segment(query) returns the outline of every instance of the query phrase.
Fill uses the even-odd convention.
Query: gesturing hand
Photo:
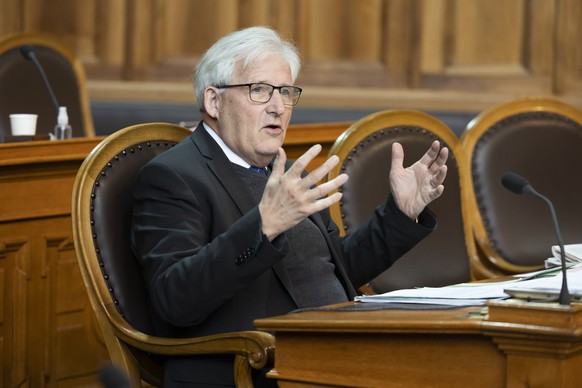
[[[259,211],[261,216],[263,233],[271,240],[292,227],[308,216],[324,209],[339,201],[342,193],[337,192],[329,196],[328,194],[346,182],[349,177],[345,174],[341,174],[331,181],[315,186],[339,161],[338,156],[333,156],[315,170],[304,177],[300,176],[306,167],[321,151],[321,145],[315,145],[297,159],[293,165],[285,172],[286,155],[283,149],[279,148],[278,154],[261,200],[259,204]]]
[[[447,170],[446,162],[448,157],[448,149],[445,147],[441,148],[439,141],[434,141],[429,149],[422,157],[422,158],[408,168],[403,168],[404,152],[400,143],[394,143],[392,147],[392,160],[389,180],[392,194],[399,209],[411,219],[415,219],[430,202],[437,198],[443,193],[444,189],[443,183],[446,176]]]

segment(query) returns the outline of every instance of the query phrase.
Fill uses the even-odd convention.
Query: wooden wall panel
[[[4,35],[12,32],[23,31],[32,31],[43,32],[57,37],[80,57],[85,65],[87,72],[92,79],[102,79],[117,80],[121,79],[125,60],[126,12],[126,1],[108,0],[83,0],[82,2],[73,0],[3,0],[0,6],[0,32]]]
[[[2,0],[0,3],[0,36],[1,36],[17,31],[23,30],[24,28],[22,20],[22,0]]]
[[[61,142],[42,141],[0,144],[0,328],[2,360],[0,383],[1,387],[97,386],[97,375],[104,362],[109,358],[99,332],[80,273],[72,241],[72,225],[70,217],[72,184],[80,164],[100,139],[73,139]]]
[[[219,37],[238,29],[254,25],[269,25],[296,42],[304,60],[303,70],[298,81],[305,90],[304,106],[363,108],[386,107],[448,110],[458,111],[478,103],[501,102],[524,95],[551,95],[582,104],[581,92],[582,56],[579,39],[582,34],[582,4],[576,0],[208,0],[13,0],[3,0],[0,4],[0,34],[23,30],[44,31],[58,36],[80,56],[87,70],[90,83],[97,99],[113,99],[128,86],[120,81],[136,81],[141,91],[136,100],[164,101],[168,94],[164,90],[174,90],[181,102],[191,102],[192,96],[190,83],[194,66],[205,51]],[[367,99],[353,98],[363,92]]]
[[[520,67],[521,54],[521,33],[525,25],[524,0],[514,0],[510,2],[503,0],[481,0],[476,3],[456,0],[451,14],[453,26],[451,39],[452,43],[451,47],[449,67],[478,66],[497,66]],[[499,12],[501,6],[505,12]]]
[[[90,303],[86,297],[80,298],[80,295],[86,296],[86,288],[81,280],[81,275],[71,236],[72,232],[69,220],[63,220],[59,230],[66,231],[59,236],[51,235],[46,237],[46,249],[47,265],[51,272],[47,279],[49,292],[47,299],[49,310],[50,332],[48,339],[47,370],[53,371],[54,375],[52,380],[56,382],[76,382],[79,386],[86,381],[93,380],[98,369],[108,358],[108,354],[103,343],[99,343],[95,338],[101,335],[94,330],[96,325]]]
[[[2,319],[0,329],[2,337],[2,353],[3,357],[2,376],[3,380],[0,380],[0,385],[19,386],[26,381],[28,370],[27,360],[29,353],[27,345],[27,339],[30,329],[27,324],[29,320],[29,294],[27,288],[27,281],[30,277],[30,245],[24,233],[0,241],[0,266],[2,274],[1,293],[3,298],[0,302],[2,306]]]
[[[131,0],[129,4],[129,24],[128,41],[133,43],[128,47],[127,58],[128,63],[126,77],[130,80],[154,80],[187,82],[192,76],[192,69],[198,58],[208,46],[220,36],[236,29],[236,9],[231,8],[236,0],[202,0],[198,1],[188,0],[149,0],[145,1]]]
[[[299,36],[299,47],[304,59],[304,67],[299,81],[308,85],[366,87],[405,87],[408,82],[408,66],[410,62],[412,39],[409,28],[415,17],[414,9],[415,1],[387,0],[369,0],[365,1],[351,0],[336,1],[332,0],[305,0],[300,2],[302,27]]]
[[[127,42],[127,8],[126,1],[114,0],[95,0],[94,12],[87,16],[87,25],[91,27],[86,29],[85,36],[80,44],[82,48],[77,51],[81,53],[82,60],[86,63],[86,69],[90,79],[119,80],[124,78],[124,71],[126,64],[126,55],[127,45],[131,43]]]
[[[582,30],[582,2],[578,0],[563,0],[558,3],[558,13],[556,31],[556,52],[555,93],[560,95],[577,96],[582,96]]]
[[[552,79],[553,19],[555,2],[551,0],[517,0],[508,2],[503,0],[425,0],[422,4],[420,52],[421,78],[420,87],[424,89],[459,90],[471,93],[502,93],[547,94],[552,92]]]
[[[269,25],[278,29],[289,38],[293,38],[294,25],[296,20],[295,13],[296,8],[291,0],[158,0],[138,1],[134,0],[129,2],[130,28],[128,41],[135,43],[128,47],[128,64],[126,76],[131,80],[154,81],[167,81],[190,82],[195,65],[202,54],[220,37],[238,29],[255,25]]]
[[[386,24],[384,35],[382,55],[381,59],[386,65],[386,72],[391,78],[391,87],[400,88],[416,88],[418,84],[419,66],[418,68],[419,52],[419,26],[421,21],[420,4],[418,1],[392,0],[386,3],[384,19]]]

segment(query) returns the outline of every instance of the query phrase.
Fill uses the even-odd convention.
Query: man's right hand
[[[285,172],[286,155],[283,149],[279,148],[277,156],[273,164],[273,168],[261,200],[259,204],[259,210],[262,220],[262,229],[267,238],[271,241],[280,234],[291,228],[310,215],[329,207],[340,200],[342,194],[338,192],[328,196],[328,194],[343,185],[348,179],[347,174],[340,174],[331,181],[315,186],[339,161],[338,157],[334,155],[312,172],[304,177],[300,176],[309,164],[323,149],[319,144],[312,147],[295,161],[293,165]]]

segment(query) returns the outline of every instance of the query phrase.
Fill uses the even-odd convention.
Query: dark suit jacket
[[[286,236],[282,234],[271,243],[263,237],[257,204],[223,152],[201,124],[193,134],[168,151],[156,157],[142,169],[137,180],[134,199],[132,234],[132,247],[139,260],[149,291],[159,336],[192,337],[231,331],[253,330],[253,319],[283,314],[297,308],[292,285],[282,260],[288,251]],[[373,279],[431,231],[437,224],[433,216],[427,209],[420,217],[425,227],[416,224],[398,210],[390,197],[374,214],[369,222],[345,238],[341,237],[327,210],[310,217],[325,237],[336,269],[336,274],[350,299],[355,295],[355,288]],[[166,371],[177,380],[215,378],[211,376],[196,376],[221,362],[212,362],[200,368],[195,367],[198,362],[184,364],[185,360],[172,360]]]

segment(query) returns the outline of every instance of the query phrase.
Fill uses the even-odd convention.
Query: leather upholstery
[[[550,199],[554,205],[565,244],[582,242],[582,203],[580,195],[582,191],[582,124],[556,112],[532,109],[532,111],[511,114],[492,125],[476,141],[470,159],[474,194],[490,249],[511,265],[522,267],[542,266],[545,259],[551,256],[550,247],[558,243],[550,211],[542,200],[530,196],[524,197],[512,193],[501,186],[500,179],[504,172],[513,171],[527,179],[537,191]]]
[[[359,226],[387,196],[390,191],[388,179],[391,161],[391,147],[394,142],[400,142],[405,150],[405,167],[415,162],[427,151],[434,139],[439,139],[451,150],[448,164],[448,172],[443,195],[428,207],[438,216],[438,228],[401,258],[389,269],[372,281],[370,285],[375,292],[385,292],[396,289],[426,286],[441,286],[470,280],[469,262],[465,244],[461,207],[460,180],[456,152],[458,148],[457,137],[443,123],[420,112],[408,111],[386,111],[371,115],[354,124],[336,143],[331,153],[341,153],[342,143],[346,146],[340,169],[349,175],[350,179],[340,190],[343,194],[339,207],[344,231],[348,233]],[[417,117],[427,120],[426,126],[414,125]],[[429,126],[437,121],[439,126]],[[384,121],[376,125],[374,121]],[[369,128],[360,131],[364,126]]]
[[[91,218],[95,249],[111,295],[120,313],[133,327],[147,334],[154,334],[154,330],[147,301],[146,288],[138,263],[130,248],[129,237],[132,215],[133,186],[140,168],[156,155],[165,151],[174,145],[174,142],[161,140],[134,144],[121,152],[108,162],[95,182],[92,194]]]

